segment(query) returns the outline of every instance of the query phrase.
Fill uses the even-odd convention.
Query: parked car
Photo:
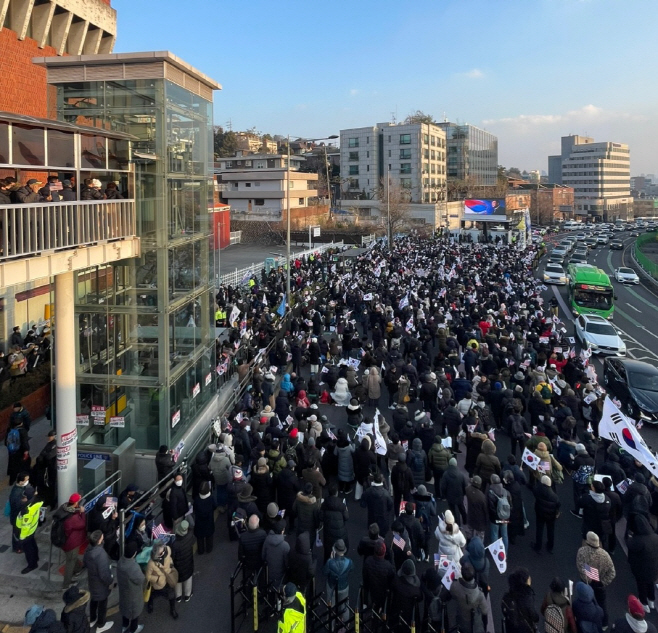
[[[639,284],[640,280],[638,276],[633,269],[626,267],[620,267],[614,270],[614,276],[615,280],[621,283],[635,284]]]
[[[658,369],[649,363],[625,358],[606,358],[604,362],[604,369],[603,382],[610,393],[618,399],[631,417],[637,420],[641,418],[654,423],[658,420]]]
[[[575,336],[584,348],[590,348],[594,354],[612,354],[620,356],[626,356],[626,345],[619,335],[619,331],[608,320],[601,316],[593,314],[580,314],[575,321]]]

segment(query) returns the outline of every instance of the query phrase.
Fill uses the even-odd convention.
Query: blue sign
[[[106,453],[102,453],[82,452],[78,451],[77,456],[78,459],[86,460],[99,459],[106,461],[111,461],[111,455]]]
[[[108,487],[99,493],[92,499],[86,503],[85,503],[84,507],[85,513],[89,513],[96,503],[102,496],[111,494],[112,490],[112,486],[108,486]]]

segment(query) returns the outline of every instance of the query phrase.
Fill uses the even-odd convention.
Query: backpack
[[[545,633],[564,633],[565,629],[565,617],[561,608],[555,604],[548,604],[544,613],[545,629]]]
[[[50,534],[51,543],[56,547],[61,548],[65,545],[67,539],[65,531],[65,522],[71,515],[67,513],[56,512],[53,517]]]
[[[552,398],[552,392],[548,385],[544,384],[541,388],[540,391],[540,395],[543,400],[551,400]]]
[[[412,451],[412,457],[410,466],[413,471],[418,472],[424,471],[424,462],[422,454],[418,451]]]
[[[7,436],[7,444],[8,452],[11,454],[17,453],[19,451],[21,443],[20,440],[20,434],[18,429],[15,428],[10,430]]]
[[[499,497],[494,493],[493,494],[497,499],[496,510],[497,520],[502,521],[509,521],[511,514],[511,507],[508,499],[505,494]]]
[[[424,533],[427,534],[429,533],[431,526],[430,518],[426,508],[424,504],[417,503],[416,508],[416,518],[420,521],[421,527]]]

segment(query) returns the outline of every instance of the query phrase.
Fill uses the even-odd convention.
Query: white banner
[[[634,425],[621,411],[615,404],[610,397],[606,396],[603,409],[602,418],[599,424],[599,435],[614,442],[640,462],[656,476],[658,476],[658,468],[656,456],[651,451]]]
[[[387,451],[387,447],[382,434],[379,428],[379,419],[381,415],[379,409],[376,409],[373,426],[375,439],[375,450],[377,454],[382,455],[386,455]]]

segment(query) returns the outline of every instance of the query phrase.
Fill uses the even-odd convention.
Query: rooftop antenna
[[[233,120],[229,119],[226,124],[227,127],[229,131],[232,131],[232,121]]]
[[[391,112],[391,116],[392,122],[394,125],[397,123],[396,118],[397,118],[396,113],[397,112]]]
[[[443,121],[445,124],[448,120],[447,119],[446,113],[444,110],[443,117]]]

